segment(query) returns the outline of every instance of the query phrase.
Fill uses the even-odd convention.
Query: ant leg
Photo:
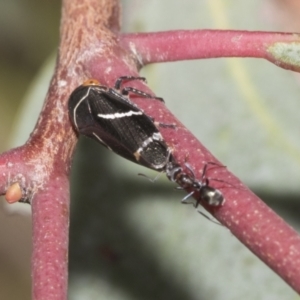
[[[202,173],[202,180],[206,179],[206,176],[205,176],[207,169],[208,163],[206,163],[203,168]],[[206,181],[207,183],[208,185],[208,180]]]
[[[194,193],[194,191],[191,192],[184,197],[181,201],[182,204],[193,204],[195,207],[195,205],[192,201],[188,202],[187,199],[191,197]]]
[[[207,219],[215,224],[222,226],[224,226],[222,224],[209,217],[209,216],[202,212],[198,210],[197,211],[197,212]]]
[[[221,165],[217,163],[213,162],[208,162],[207,161],[206,166],[211,165],[215,166],[215,168],[226,168],[226,166],[225,165]],[[213,166],[212,168],[214,168]]]
[[[189,163],[185,162],[185,165],[187,169],[190,173],[193,181],[195,181],[195,175],[194,171],[192,167]]]

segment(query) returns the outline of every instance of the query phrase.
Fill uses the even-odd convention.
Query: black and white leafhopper
[[[149,168],[159,171],[165,171],[166,164],[173,160],[170,148],[166,144],[158,129],[155,125],[153,119],[148,116],[129,99],[128,94],[131,93],[143,97],[163,101],[162,98],[155,97],[140,90],[130,87],[121,88],[122,81],[139,80],[145,81],[145,78],[141,77],[125,76],[118,78],[113,88],[102,85],[96,80],[89,80],[74,90],[71,95],[68,102],[69,114],[72,123],[74,127],[79,133],[89,137],[97,141],[112,151],[129,160]]]

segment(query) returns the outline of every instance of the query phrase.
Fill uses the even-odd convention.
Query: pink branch
[[[33,218],[33,239],[34,249],[32,261],[33,271],[33,291],[34,299],[66,299],[67,291],[67,253],[69,205],[68,178],[71,159],[76,141],[76,137],[70,125],[67,110],[67,100],[72,90],[89,77],[94,77],[104,84],[111,86],[120,75],[138,75],[138,68],[143,64],[158,61],[172,61],[182,59],[234,56],[245,56],[265,58],[283,67],[298,70],[295,64],[284,61],[273,54],[277,51],[270,51],[272,45],[278,50],[279,44],[285,47],[297,44],[297,36],[289,34],[227,31],[182,31],[146,34],[135,34],[119,36],[119,5],[117,0],[64,0],[61,28],[61,41],[56,69],[39,120],[28,142],[23,146],[0,155],[0,192],[4,195],[16,182],[21,188],[22,196],[32,200]],[[209,171],[208,176],[222,180],[227,183],[212,182],[213,186],[221,190],[226,200],[225,206],[218,209],[207,208],[245,244],[295,289],[300,293],[300,240],[298,235],[225,168],[216,168]],[[169,146],[173,148],[175,157],[182,166],[187,158],[199,179],[204,165],[207,161],[219,163],[199,141],[169,112],[164,104],[158,101],[147,101],[137,98],[132,99],[147,113],[157,121],[176,124],[176,128],[162,128],[161,132]],[[141,82],[134,82],[134,86],[147,92],[152,92]],[[18,193],[13,192],[8,195],[10,202],[18,201]]]
[[[297,56],[292,61],[292,53],[288,54],[288,50],[298,46],[299,37],[295,34],[234,31],[194,30],[196,31],[176,31],[140,34],[131,34],[123,35],[122,40],[124,46],[136,54],[138,61],[141,65],[153,62],[173,61],[185,59],[223,57],[249,57],[264,58],[284,68],[299,71]],[[296,290],[300,293],[300,238],[297,233],[280,218],[255,195],[250,191],[232,174],[225,169],[219,168],[210,176],[228,182],[230,186],[214,183],[214,187],[220,188],[226,199],[225,205],[219,209],[206,208],[219,220],[230,229],[234,235]],[[173,148],[178,160],[183,164],[187,153],[189,158],[189,162],[198,173],[200,179],[203,166],[207,161],[218,163],[214,157],[184,128],[179,123],[176,132],[163,132],[166,140]],[[172,123],[177,121],[172,117],[164,114],[163,121]],[[141,102],[139,105],[144,108],[146,112],[155,118],[155,110],[148,111]],[[277,54],[281,50],[281,57]]]
[[[36,196],[32,204],[33,218],[33,257],[32,261],[33,279],[33,299],[67,299],[68,275],[68,264],[69,206],[69,179],[64,175],[58,176],[49,180],[51,184]]]
[[[90,76],[91,60],[99,51],[105,60],[111,52],[111,48],[115,42],[113,35],[107,28],[119,29],[119,6],[117,1],[105,1],[91,0],[83,2],[79,0],[65,0],[63,3],[61,27],[61,40],[56,70],[51,82],[44,106],[36,126],[29,139],[25,145],[7,152],[0,155],[0,194],[6,194],[7,200],[11,203],[23,199],[31,202],[33,215],[33,244],[34,248],[32,258],[32,287],[33,299],[62,300],[67,298],[69,203],[69,184],[68,180],[72,155],[77,139],[69,121],[67,106],[67,100],[73,89]],[[91,44],[103,40],[98,45],[104,46],[91,54],[90,50]],[[95,34],[85,34],[89,31]]]
[[[299,62],[300,39],[299,34],[293,33],[263,32],[235,31],[231,30],[178,30],[174,31],[148,33],[126,34],[122,36],[122,40],[125,47],[131,49],[137,56],[142,65],[150,63],[207,58],[230,57],[246,57],[263,58],[283,68],[299,72],[300,71]]]
[[[236,196],[230,198],[230,203],[226,203],[224,209],[223,208],[217,213],[217,217],[222,223],[226,225],[235,236],[254,253],[280,276],[292,287],[298,292],[300,292],[300,238],[298,234],[267,206],[263,202],[250,192],[245,192],[236,191]]]

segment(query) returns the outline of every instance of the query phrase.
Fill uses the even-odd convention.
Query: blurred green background
[[[92,141],[81,138],[75,157],[72,178],[70,273],[70,299],[215,299],[300,299],[287,285],[237,241],[229,231],[206,220],[196,213],[191,206],[180,205],[180,200],[185,194],[173,190],[173,186],[163,176],[153,184],[136,175],[141,172],[153,178],[155,173],[121,159]],[[162,96],[173,113],[226,165],[299,231],[300,164],[299,117],[299,75],[278,68],[265,61],[252,59],[218,59],[150,65],[141,71],[157,95]],[[25,142],[34,125],[51,77],[59,36],[60,1],[14,1],[0,2],[0,57],[1,151]],[[211,28],[284,31],[299,31],[296,9],[292,1],[235,1],[225,0],[149,1],[123,0],[123,32]],[[0,259],[0,299],[30,299],[30,268],[31,234],[30,209],[26,205],[4,205],[0,215],[1,228]]]
[[[27,92],[33,80],[49,55],[56,50],[59,38],[60,1],[16,0],[10,1],[0,1],[0,117],[1,122],[0,131],[0,146],[1,152],[9,149],[15,134],[22,109],[22,100]],[[27,207],[24,213],[18,214],[16,208],[4,206],[1,210],[0,217],[0,234],[1,238],[0,247],[0,299],[31,299],[30,265],[31,245],[31,222]],[[29,112],[29,118],[36,120],[36,114]],[[28,124],[28,127],[34,128],[32,124]],[[43,98],[38,99],[42,102]],[[28,138],[28,134],[24,139]]]

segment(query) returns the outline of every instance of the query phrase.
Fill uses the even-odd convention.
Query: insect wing
[[[133,104],[123,95],[111,89],[105,90],[100,86],[81,86],[74,91],[71,96],[69,102],[69,110],[72,121],[78,132],[94,139],[121,156],[132,161],[153,169],[158,170],[163,169],[167,161],[169,154],[169,150],[152,120],[141,110]]]

